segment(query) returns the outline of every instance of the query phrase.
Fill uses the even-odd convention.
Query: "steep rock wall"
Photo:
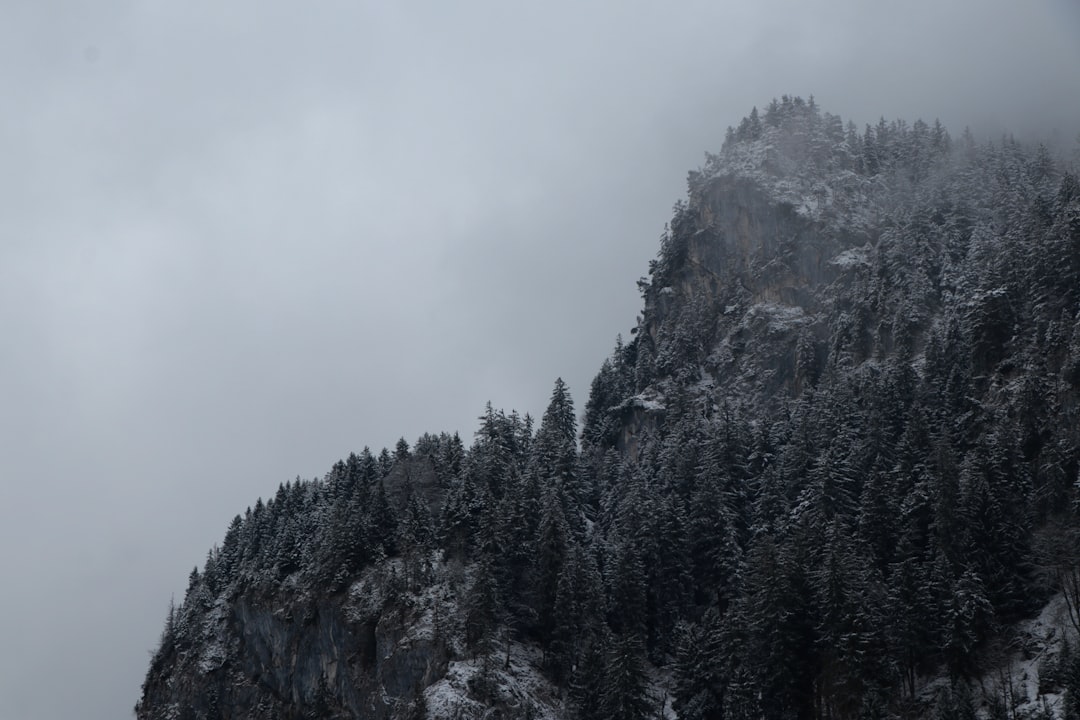
[[[752,178],[722,175],[692,184],[689,202],[677,215],[670,232],[666,265],[644,290],[645,309],[636,332],[656,359],[656,375],[648,381],[663,395],[663,382],[684,373],[718,400],[730,396],[770,404],[801,394],[827,350],[830,314],[837,312],[837,299],[857,279],[869,270],[862,260],[870,234],[840,231],[797,210],[793,204],[777,198]],[[642,417],[628,415],[629,431],[649,425]]]
[[[407,717],[424,689],[444,676],[450,652],[438,636],[431,621],[439,612],[437,600],[425,607],[400,588],[405,567],[391,563],[368,572],[348,592],[332,596],[313,596],[287,584],[271,594],[249,591],[229,600],[222,597],[200,630],[201,641],[186,648],[177,648],[161,659],[157,671],[152,670],[136,713],[139,720],[223,718],[375,718]],[[447,617],[453,610],[448,606],[441,609]]]

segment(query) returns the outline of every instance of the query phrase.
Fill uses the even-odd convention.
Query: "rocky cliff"
[[[440,606],[433,599],[430,606],[416,606],[408,594],[401,592],[388,601],[383,594],[394,587],[392,579],[369,575],[360,579],[347,594],[317,597],[287,584],[268,594],[246,591],[232,598],[219,598],[196,630],[191,645],[179,644],[157,655],[137,713],[139,717],[318,718],[399,717],[427,687],[445,674],[449,654],[444,642],[434,637],[424,615],[439,612]]]

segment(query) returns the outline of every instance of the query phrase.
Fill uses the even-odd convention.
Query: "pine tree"
[[[522,628],[532,626],[536,618],[532,605],[534,590],[532,583],[532,569],[537,555],[536,546],[541,508],[539,481],[534,474],[529,473],[520,477],[499,503],[495,517],[494,538],[498,549],[496,570],[509,614],[515,627]]]
[[[577,431],[573,405],[568,388],[559,377],[555,383],[548,407],[544,414],[533,445],[533,467],[544,483],[552,486],[557,490],[568,519],[580,515],[582,506],[582,492],[577,481]]]
[[[653,702],[648,693],[648,683],[645,671],[644,651],[638,639],[632,633],[616,637],[608,652],[601,698],[601,708],[605,717],[614,720],[643,720],[653,712]]]
[[[568,699],[572,717],[576,720],[607,720],[606,708],[604,703],[606,687],[606,665],[607,659],[605,650],[613,645],[611,636],[601,627],[601,636],[597,641],[589,643],[583,649],[581,662],[571,668]]]
[[[499,618],[501,604],[492,559],[484,556],[477,565],[472,583],[466,597],[465,635],[467,644],[476,650],[478,654],[484,654],[489,650],[490,640]]]
[[[598,572],[589,552],[575,543],[571,543],[558,580],[552,614],[554,625],[549,655],[552,674],[557,680],[566,680],[574,668],[584,662],[588,648],[601,642],[602,607],[599,603],[603,591]]]
[[[1067,720],[1080,720],[1080,652],[1076,652],[1063,658],[1061,671],[1062,677],[1062,687],[1065,692],[1063,717]]]
[[[684,625],[680,628],[674,672],[674,708],[681,720],[725,720],[724,703],[727,684],[724,663],[727,653],[723,641],[720,614],[714,609],[710,609],[703,617],[700,624]]]
[[[385,478],[391,472],[393,465],[393,458],[387,448],[383,447],[380,452],[377,459],[377,469],[379,478]]]
[[[434,534],[433,522],[428,506],[412,491],[412,485],[408,486],[404,509],[398,528],[399,536],[397,542],[398,547],[406,551],[423,552],[430,547]]]
[[[535,552],[532,569],[532,584],[534,595],[532,604],[537,616],[537,631],[544,644],[549,643],[556,629],[557,621],[555,612],[559,580],[571,549],[571,533],[557,491],[553,488],[547,488],[543,500],[542,513],[534,546]]]
[[[368,510],[370,534],[369,538],[374,547],[379,549],[388,556],[396,553],[397,516],[388,500],[383,482],[379,481],[375,486],[375,491],[372,496],[370,506]]]
[[[910,558],[893,567],[888,586],[887,610],[890,653],[900,670],[903,689],[911,700],[915,700],[916,680],[920,673],[929,672],[932,667],[929,661],[935,654],[935,639],[938,634],[939,622],[924,570],[915,560]]]
[[[491,530],[489,521],[492,502],[486,487],[475,482],[472,473],[466,472],[458,482],[449,491],[443,507],[441,522],[441,535],[443,547],[449,555],[460,558],[467,558],[476,550],[484,545],[488,534]]]
[[[797,556],[797,550],[780,545],[771,537],[763,534],[756,537],[748,553],[744,594],[740,598],[741,602],[734,610],[738,622],[745,623],[747,636],[744,661],[749,667],[761,699],[763,712],[770,717],[807,713],[813,704],[813,684],[817,663],[814,628],[815,622],[804,562]]]
[[[397,442],[395,447],[394,458],[394,463],[403,462],[411,458],[412,454],[408,442],[402,437]]]
[[[994,624],[993,610],[981,578],[969,568],[957,579],[952,592],[952,601],[946,611],[943,650],[950,674],[955,679],[965,679],[973,677],[979,669],[977,652],[991,635]]]
[[[636,539],[643,536],[634,535],[624,536],[614,534],[608,538],[607,561],[604,572],[608,599],[608,625],[618,634],[645,637],[648,629],[647,577],[646,571]]]
[[[674,649],[675,628],[688,614],[692,600],[693,579],[688,527],[689,523],[681,501],[676,497],[670,495],[660,499],[653,537],[653,551],[650,559],[648,585],[654,617],[649,624],[654,634],[650,644],[655,649],[653,654],[666,654]]]

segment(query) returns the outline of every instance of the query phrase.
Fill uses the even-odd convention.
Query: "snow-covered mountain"
[[[472,444],[450,434],[428,435],[377,455],[364,448],[320,478],[289,483],[236,518],[168,618],[136,711],[138,718],[450,718],[454,717],[695,718],[1074,717],[1080,710],[1080,525],[1076,516],[1080,454],[1080,183],[1067,160],[1013,139],[978,145],[967,131],[955,139],[938,123],[884,121],[861,130],[799,98],[784,97],[730,129],[722,149],[689,175],[687,198],[676,205],[659,253],[640,282],[644,307],[628,341],[619,340],[590,387],[580,433],[568,388],[558,380],[541,422],[487,406]]]

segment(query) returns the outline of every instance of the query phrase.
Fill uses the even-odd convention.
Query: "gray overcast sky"
[[[750,108],[782,94],[815,95],[822,108],[862,124],[885,117],[940,117],[956,135],[968,123],[982,133],[1080,131],[1080,12],[1074,2],[995,0],[875,2],[513,2],[31,1],[6,0],[0,8],[0,719],[99,720],[129,716],[168,605],[234,515],[290,478],[319,476],[347,452],[446,429],[470,438],[485,401],[541,415],[556,375],[567,379],[580,410],[592,375],[640,308],[634,280],[643,274],[686,176]]]

